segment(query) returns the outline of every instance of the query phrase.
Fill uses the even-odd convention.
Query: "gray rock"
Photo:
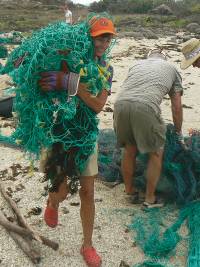
[[[187,25],[186,28],[188,30],[191,32],[196,32],[196,29],[200,28],[200,25],[197,23],[191,23]]]
[[[177,43],[177,37],[176,36],[172,36],[170,39],[170,42],[175,43]]]
[[[186,35],[182,37],[183,42],[185,42],[191,39],[193,37],[190,35]]]
[[[194,32],[198,34],[200,34],[200,27],[196,28],[196,30]]]
[[[164,4],[161,5],[155,8],[150,12],[154,14],[167,15],[172,15],[173,13],[171,9],[171,8]]]
[[[158,39],[157,33],[156,35],[153,31],[149,30],[146,30],[146,29],[141,33],[143,34],[145,38],[150,39]]]
[[[138,32],[120,32],[122,33],[118,33],[118,37],[121,38],[128,37],[132,37],[136,39],[140,39],[144,38],[144,35],[142,33]]]

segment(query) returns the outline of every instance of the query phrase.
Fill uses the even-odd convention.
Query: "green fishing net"
[[[0,42],[0,58],[6,58],[8,54],[8,51],[6,47],[2,45],[1,44]]]
[[[195,267],[200,266],[200,203],[199,199],[200,195],[200,131],[196,130],[191,132],[185,139],[188,149],[184,149],[178,142],[173,125],[169,124],[167,128],[162,174],[157,189],[157,193],[161,193],[166,201],[166,207],[159,209],[155,208],[150,210],[146,209],[140,210],[141,205],[135,210],[130,227],[134,234],[134,240],[144,253],[145,257],[145,261],[141,263],[134,265],[134,267],[181,267],[186,265],[190,267]],[[113,182],[122,181],[120,170],[121,156],[121,150],[116,147],[116,138],[113,130],[109,129],[105,129],[100,131],[99,138],[99,168],[100,176],[107,182]],[[137,167],[134,178],[137,188],[145,192],[146,182],[147,155],[141,154],[137,154]],[[188,235],[184,235],[179,231],[184,225],[188,225]],[[187,259],[187,264],[179,260],[180,253]],[[178,246],[182,247],[187,246],[187,251],[177,251]],[[176,258],[172,265],[171,258]]]
[[[0,33],[0,44],[20,44],[24,38],[24,35],[23,37],[22,33],[15,31],[7,33],[1,32]]]
[[[186,266],[195,267],[200,266],[200,255],[199,251],[200,247],[200,225],[199,221],[200,209],[200,201],[195,201],[188,204],[181,208],[178,216],[172,215],[175,211],[173,206],[168,206],[160,210],[155,208],[142,213],[138,212],[133,219],[130,229],[133,229],[136,235],[134,239],[135,239],[136,243],[141,247],[147,259],[140,265],[134,265],[137,266],[151,266],[155,267],[160,265],[161,266],[169,266],[171,258],[176,257],[176,264],[170,266]],[[178,258],[178,253],[176,250],[178,243],[183,241],[184,239],[188,246],[187,250],[181,255],[188,259],[184,265]],[[189,232],[187,236],[182,236],[179,231],[185,222],[188,226]],[[176,221],[170,225],[169,224],[172,220]],[[172,218],[168,219],[171,214]],[[160,264],[165,261],[164,265]],[[180,257],[180,251],[179,254]]]
[[[8,50],[6,46],[4,45],[11,44],[20,44],[22,42],[23,38],[22,34],[19,32],[5,33],[1,32],[0,35],[0,58],[6,58],[8,55]]]
[[[63,22],[52,24],[40,30],[35,32],[10,54],[5,67],[0,70],[1,74],[8,73],[15,84],[16,88],[15,92],[14,113],[17,120],[17,126],[15,131],[10,137],[0,136],[0,141],[9,143],[17,144],[34,159],[38,159],[42,149],[51,149],[54,144],[61,144],[63,151],[73,151],[73,160],[78,172],[82,172],[89,156],[93,151],[97,139],[98,131],[98,119],[95,112],[76,96],[70,98],[66,91],[56,92],[42,92],[38,86],[38,82],[41,72],[62,70],[63,66],[63,62],[67,62],[69,70],[76,73],[80,73],[80,81],[86,83],[90,92],[94,95],[96,95],[109,86],[106,75],[100,73],[98,60],[94,58],[93,41],[89,33],[91,14],[86,21],[78,24],[70,25]],[[66,166],[70,156],[66,153],[64,160]],[[102,59],[107,60],[108,49]],[[104,13],[96,16],[108,16]]]

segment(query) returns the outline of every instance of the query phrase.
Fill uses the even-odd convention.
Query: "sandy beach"
[[[35,246],[41,251],[42,259],[38,266],[41,267],[57,266],[62,267],[84,267],[85,264],[79,253],[82,237],[82,233],[79,212],[80,203],[78,195],[72,197],[65,201],[60,205],[59,216],[60,223],[56,229],[51,229],[47,227],[43,221],[43,213],[47,198],[44,188],[47,182],[43,182],[41,174],[37,171],[25,173],[24,171],[25,167],[29,166],[29,161],[25,159],[23,153],[20,151],[5,147],[0,147],[0,174],[3,170],[8,169],[8,175],[1,175],[0,178],[6,188],[9,187],[12,192],[13,199],[18,201],[17,204],[21,212],[32,227],[45,236],[59,243],[60,247],[57,252],[35,241]],[[127,231],[127,225],[130,224],[135,212],[142,207],[138,205],[129,204],[125,198],[123,184],[121,184],[111,189],[103,184],[100,180],[97,180],[95,187],[96,217],[94,231],[94,244],[96,248],[102,256],[103,263],[101,267],[124,267],[133,266],[137,263],[142,262],[144,256],[140,248],[135,245],[133,232]],[[182,56],[180,52],[180,45],[172,40],[172,36],[155,40],[144,39],[136,40],[129,38],[124,38],[118,39],[115,46],[112,51],[112,64],[114,68],[114,74],[112,90],[112,94],[108,99],[106,106],[99,116],[100,120],[99,129],[112,128],[112,112],[107,112],[106,107],[112,108],[117,92],[126,76],[129,68],[137,58],[142,58],[149,50],[157,45],[164,46],[169,58],[169,61],[174,63],[182,75],[184,88],[183,105],[184,109],[183,132],[187,136],[189,128],[199,128],[200,118],[200,70],[191,67],[184,71],[180,70],[180,61]],[[0,225],[0,266],[5,267],[31,267],[35,265],[30,261],[18,247],[6,231]],[[162,105],[162,111],[163,117],[166,123],[172,122],[170,105],[170,101],[167,96]],[[186,258],[180,255],[171,259],[171,264],[175,263],[179,266],[185,266]],[[5,201],[0,193],[0,210],[8,215],[11,214]],[[11,181],[12,171],[10,167],[14,164],[20,164],[22,169]],[[36,207],[42,208],[42,212],[38,215],[33,215],[29,212]],[[7,75],[0,77],[0,89],[4,88]],[[9,133],[11,129],[8,127],[2,127],[3,132]],[[1,126],[6,120],[0,120]]]

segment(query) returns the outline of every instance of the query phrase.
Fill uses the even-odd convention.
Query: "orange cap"
[[[90,31],[91,36],[94,37],[98,36],[105,33],[109,33],[115,35],[116,35],[116,32],[113,23],[110,19],[106,18],[99,18],[93,17],[90,22],[91,26]]]

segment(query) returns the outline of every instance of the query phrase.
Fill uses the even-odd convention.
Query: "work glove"
[[[72,96],[76,95],[78,88],[80,76],[79,74],[71,72],[67,73],[65,73],[62,71],[51,71],[47,72],[43,72],[39,75],[41,75],[41,79],[39,80],[39,84],[42,91],[46,92],[55,91],[68,91],[68,95],[71,96]]]
[[[42,91],[46,92],[55,91],[68,91],[68,96],[72,96],[76,95],[78,88],[80,77],[80,75],[76,73],[70,72],[69,71],[66,64],[62,62],[62,70],[60,71],[52,71],[44,72],[40,73],[41,77],[41,78],[38,83]]]

